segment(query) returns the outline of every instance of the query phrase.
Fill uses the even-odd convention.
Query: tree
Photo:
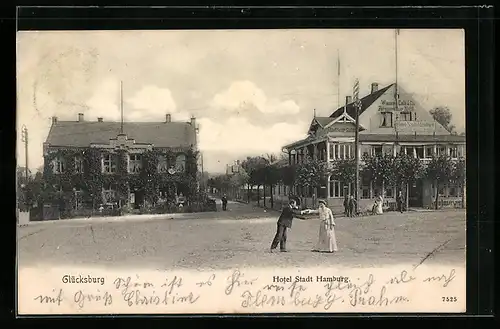
[[[316,189],[326,182],[328,172],[324,161],[320,161],[316,159],[307,158],[306,161],[298,165],[297,166],[296,180],[296,184],[303,187]]]
[[[280,168],[281,173],[280,174],[280,178],[284,185],[288,186],[289,190],[290,191],[291,191],[293,186],[295,183],[297,170],[296,165],[290,165]]]
[[[240,197],[240,193],[239,193],[242,186],[243,186],[248,182],[249,176],[243,168],[239,168],[239,171],[231,176],[230,179],[230,183],[232,187],[232,188],[236,190],[235,196],[238,200]]]
[[[465,208],[465,196],[464,189],[466,182],[466,162],[464,158],[460,158],[459,160],[453,163],[453,168],[451,178],[453,182],[459,186],[461,193],[462,203],[462,207]]]
[[[247,159],[242,162],[241,167],[245,170],[249,177],[248,180],[248,202],[250,203],[250,193],[253,189],[253,185],[258,187],[257,194],[257,198],[259,206],[260,204],[260,196],[259,189],[263,182],[263,177],[262,172],[258,170],[264,167],[270,162],[264,158],[260,156],[255,157],[247,157]]]
[[[440,106],[439,106],[434,108],[429,111],[433,118],[451,133],[454,132],[455,127],[452,123],[451,125],[452,115],[450,110],[448,107]]]
[[[382,154],[374,156],[363,156],[363,173],[368,179],[376,184],[382,188],[382,194],[385,190],[385,184],[393,185],[395,183],[394,166],[395,159],[392,155],[388,154]]]
[[[275,207],[274,206],[273,193],[273,189],[276,184],[280,181],[280,171],[278,167],[274,164],[271,164],[263,168],[264,173],[264,186],[269,186],[271,195],[270,194],[271,200],[271,208]],[[265,202],[265,198],[264,201],[264,207],[266,206]],[[265,192],[265,187],[264,190]]]
[[[356,163],[354,159],[340,159],[334,161],[330,173],[333,179],[339,181],[343,183],[354,183],[356,175]]]
[[[428,164],[425,172],[427,177],[434,182],[435,188],[435,208],[437,211],[438,207],[439,189],[442,185],[447,183],[451,181],[453,176],[454,166],[453,162],[449,156],[442,155],[437,157],[433,157]]]
[[[424,171],[423,165],[419,158],[414,157],[403,153],[400,153],[395,157],[393,162],[394,166],[394,178],[398,189],[402,189],[404,185],[406,191],[405,194],[406,206],[408,210],[409,184],[414,182],[418,179],[423,175]]]

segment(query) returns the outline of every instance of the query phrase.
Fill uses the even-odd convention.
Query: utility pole
[[[120,106],[121,120],[120,133],[123,134],[124,132],[123,126],[124,124],[123,106],[123,84],[121,80],[120,83]]]
[[[26,181],[30,180],[29,179],[28,159],[28,132],[27,127],[23,125],[22,130],[22,142],[24,142],[25,150],[25,171]]]
[[[359,114],[362,103],[359,99],[359,81],[360,80],[356,79],[353,90],[353,96],[355,103],[354,102],[355,108],[355,124],[356,128],[355,133],[355,161],[356,165],[355,180],[355,189],[356,209],[355,208],[356,215],[359,211],[359,172],[360,166],[359,151]]]

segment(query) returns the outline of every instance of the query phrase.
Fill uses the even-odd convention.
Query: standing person
[[[278,244],[280,244],[280,252],[287,252],[286,247],[287,233],[287,229],[291,229],[292,223],[293,218],[295,217],[297,208],[295,200],[289,200],[288,206],[284,207],[281,213],[277,222],[277,231],[271,245],[270,249],[271,253],[272,251],[277,248]]]
[[[325,252],[332,253],[338,251],[334,229],[335,223],[333,214],[330,208],[326,207],[326,201],[322,200],[319,203],[319,207],[317,211],[319,214],[320,223],[318,241],[315,248],[312,252]]]
[[[347,218],[349,215],[349,203],[350,199],[348,194],[346,190],[344,192],[344,200],[343,204],[344,208],[344,214]]]
[[[396,197],[397,209],[400,213],[403,213],[403,203],[404,201],[401,189]]]
[[[352,194],[349,198],[349,207],[348,205],[349,211],[349,217],[354,217],[354,216],[356,213],[356,201],[353,195]]]
[[[221,199],[222,203],[222,210],[225,211],[227,210],[227,205],[228,201],[226,196],[225,193]]]

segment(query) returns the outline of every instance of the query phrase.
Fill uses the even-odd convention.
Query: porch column
[[[416,147],[413,147],[413,157],[416,158],[417,156]]]
[[[328,138],[325,142],[326,152],[326,161],[329,166],[330,156],[330,147],[329,149],[330,144]]]
[[[434,156],[437,156],[437,147],[436,143],[433,147],[433,150]]]
[[[426,159],[426,150],[427,148],[425,144],[423,147],[423,158]]]

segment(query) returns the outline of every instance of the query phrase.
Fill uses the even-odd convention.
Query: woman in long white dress
[[[338,250],[335,234],[334,228],[335,224],[333,214],[331,210],[326,205],[325,201],[321,200],[319,203],[319,207],[317,211],[319,215],[320,222],[319,233],[318,241],[313,251],[318,252],[327,252],[332,253]]]

